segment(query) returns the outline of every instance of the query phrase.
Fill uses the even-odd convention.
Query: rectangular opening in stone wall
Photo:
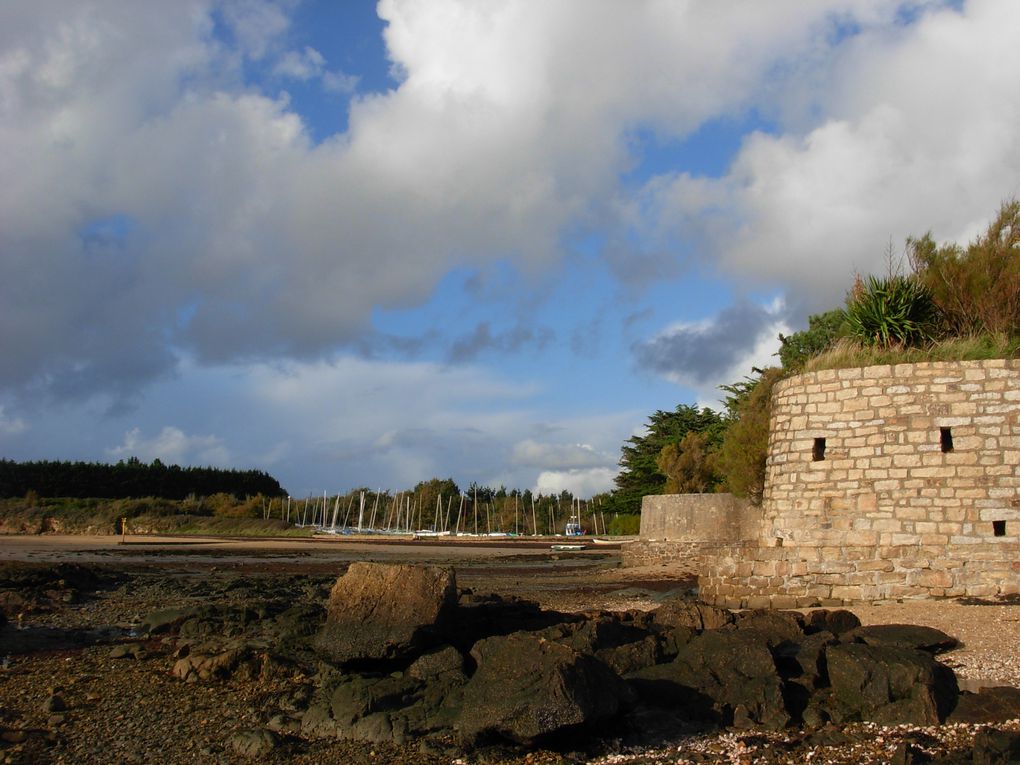
[[[1002,520],[997,520],[992,522],[993,526],[993,530],[994,536],[998,537],[1006,535],[1006,521]]]
[[[813,461],[822,461],[825,459],[826,441],[825,437],[819,437],[814,439],[812,457]]]
[[[940,444],[942,452],[949,452],[953,451],[953,439],[951,429],[950,427],[940,427]]]

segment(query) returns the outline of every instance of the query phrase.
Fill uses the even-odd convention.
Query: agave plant
[[[847,299],[846,320],[850,335],[869,345],[875,345],[883,347],[924,345],[934,339],[937,316],[937,310],[929,290],[912,278],[897,275],[881,279],[869,275],[865,283],[858,279]]]

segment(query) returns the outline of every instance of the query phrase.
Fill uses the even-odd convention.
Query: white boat
[[[582,544],[554,544],[550,546],[553,551],[564,552],[569,552],[580,551],[586,549],[586,545]]]

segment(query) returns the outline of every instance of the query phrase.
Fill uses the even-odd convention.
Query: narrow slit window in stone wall
[[[953,451],[953,439],[951,429],[950,427],[940,427],[940,444],[942,453]]]
[[[993,526],[993,530],[994,536],[1000,537],[1006,535],[1006,520],[998,520],[992,522]]]
[[[812,456],[813,461],[822,461],[825,459],[826,441],[825,437],[819,437],[814,439],[814,443],[813,447]]]

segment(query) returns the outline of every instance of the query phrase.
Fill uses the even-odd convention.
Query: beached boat
[[[586,545],[582,544],[554,544],[550,546],[553,551],[564,552],[569,552],[580,551],[586,549]]]

